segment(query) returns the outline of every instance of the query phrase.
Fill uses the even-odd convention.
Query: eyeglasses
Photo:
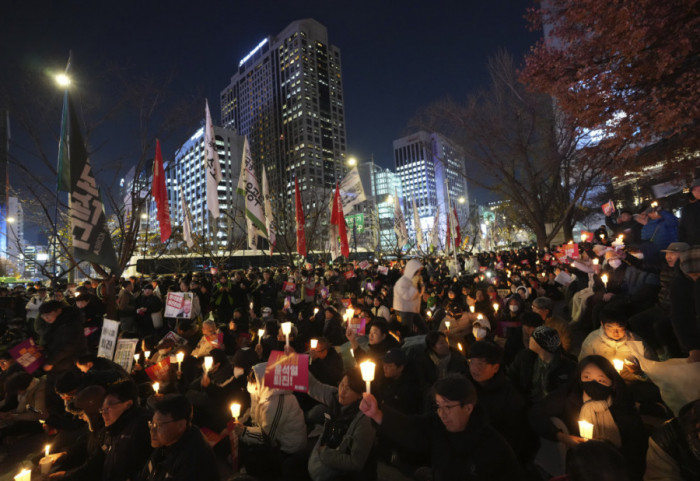
[[[148,425],[149,429],[153,430],[157,430],[161,428],[164,425],[178,421],[179,420],[172,420],[170,421],[160,422],[158,423],[150,421],[148,421]]]
[[[113,409],[115,406],[126,403],[128,401],[123,401],[121,402],[117,402],[105,405],[99,411],[100,414],[102,414],[106,411]]]
[[[439,412],[444,412],[448,414],[450,413],[452,409],[459,406],[460,407],[464,405],[463,403],[455,403],[457,404],[447,405],[442,405],[434,404],[433,407],[435,411],[439,414],[441,413]]]

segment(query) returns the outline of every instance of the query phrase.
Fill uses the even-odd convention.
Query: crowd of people
[[[102,284],[0,288],[5,323],[0,338],[0,450],[7,450],[13,439],[29,435],[45,436],[53,454],[35,453],[33,462],[50,457],[50,479],[115,481],[252,479],[315,480],[429,479],[436,480],[543,480],[554,476],[574,480],[700,480],[700,385],[690,386],[682,376],[661,385],[648,366],[668,366],[668,373],[700,368],[700,183],[679,221],[658,207],[644,207],[636,213],[625,210],[580,243],[453,256],[311,264],[123,279],[114,307],[107,304]],[[309,355],[309,385],[293,391],[266,384],[267,359],[275,352]],[[105,312],[116,312],[120,338],[138,340],[133,363],[97,357]],[[13,348],[30,338],[41,349],[44,364],[30,373]],[[192,301],[188,317],[166,317],[164,307],[169,293],[190,292]],[[367,359],[376,364],[370,393],[358,365]],[[288,335],[281,326],[284,321],[293,323]]]

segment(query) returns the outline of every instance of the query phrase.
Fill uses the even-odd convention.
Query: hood
[[[412,259],[408,261],[404,270],[404,276],[412,279],[416,272],[423,267],[420,261],[416,259]]]
[[[251,367],[255,374],[256,382],[258,386],[259,391],[258,392],[259,402],[263,402],[270,397],[277,395],[281,395],[293,392],[275,388],[270,388],[265,385],[264,381],[265,371],[268,364],[267,362],[263,362]]]

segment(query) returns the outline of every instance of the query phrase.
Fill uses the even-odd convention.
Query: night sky
[[[160,76],[165,72],[174,73],[177,79],[169,92],[175,97],[201,99],[208,97],[215,123],[219,118],[219,93],[228,83],[240,60],[266,36],[276,34],[293,20],[311,17],[328,27],[329,41],[341,49],[348,144],[348,154],[364,159],[372,155],[382,166],[393,167],[392,140],[405,134],[409,120],[424,106],[447,95],[459,100],[488,83],[486,60],[500,48],[508,49],[518,61],[539,36],[527,30],[523,15],[530,2],[511,0],[480,0],[416,2],[379,0],[369,1],[210,1],[138,1],[101,2],[46,0],[40,1],[23,0],[7,2],[0,10],[1,68],[63,69],[69,50],[73,50],[73,66],[83,87],[99,94],[107,105],[110,98],[110,83],[96,73],[106,64],[125,66],[125,75]],[[113,126],[105,137],[105,152],[126,145],[131,131],[122,121]],[[197,126],[193,126],[164,141],[163,150],[166,160]],[[482,192],[477,194],[478,200],[487,200]],[[99,155],[92,163],[100,164]]]

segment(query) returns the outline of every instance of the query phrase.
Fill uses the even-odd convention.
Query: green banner
[[[355,233],[360,234],[364,233],[365,229],[365,221],[363,213],[360,213],[347,216],[345,218],[347,224],[348,234],[351,235],[354,227]]]

